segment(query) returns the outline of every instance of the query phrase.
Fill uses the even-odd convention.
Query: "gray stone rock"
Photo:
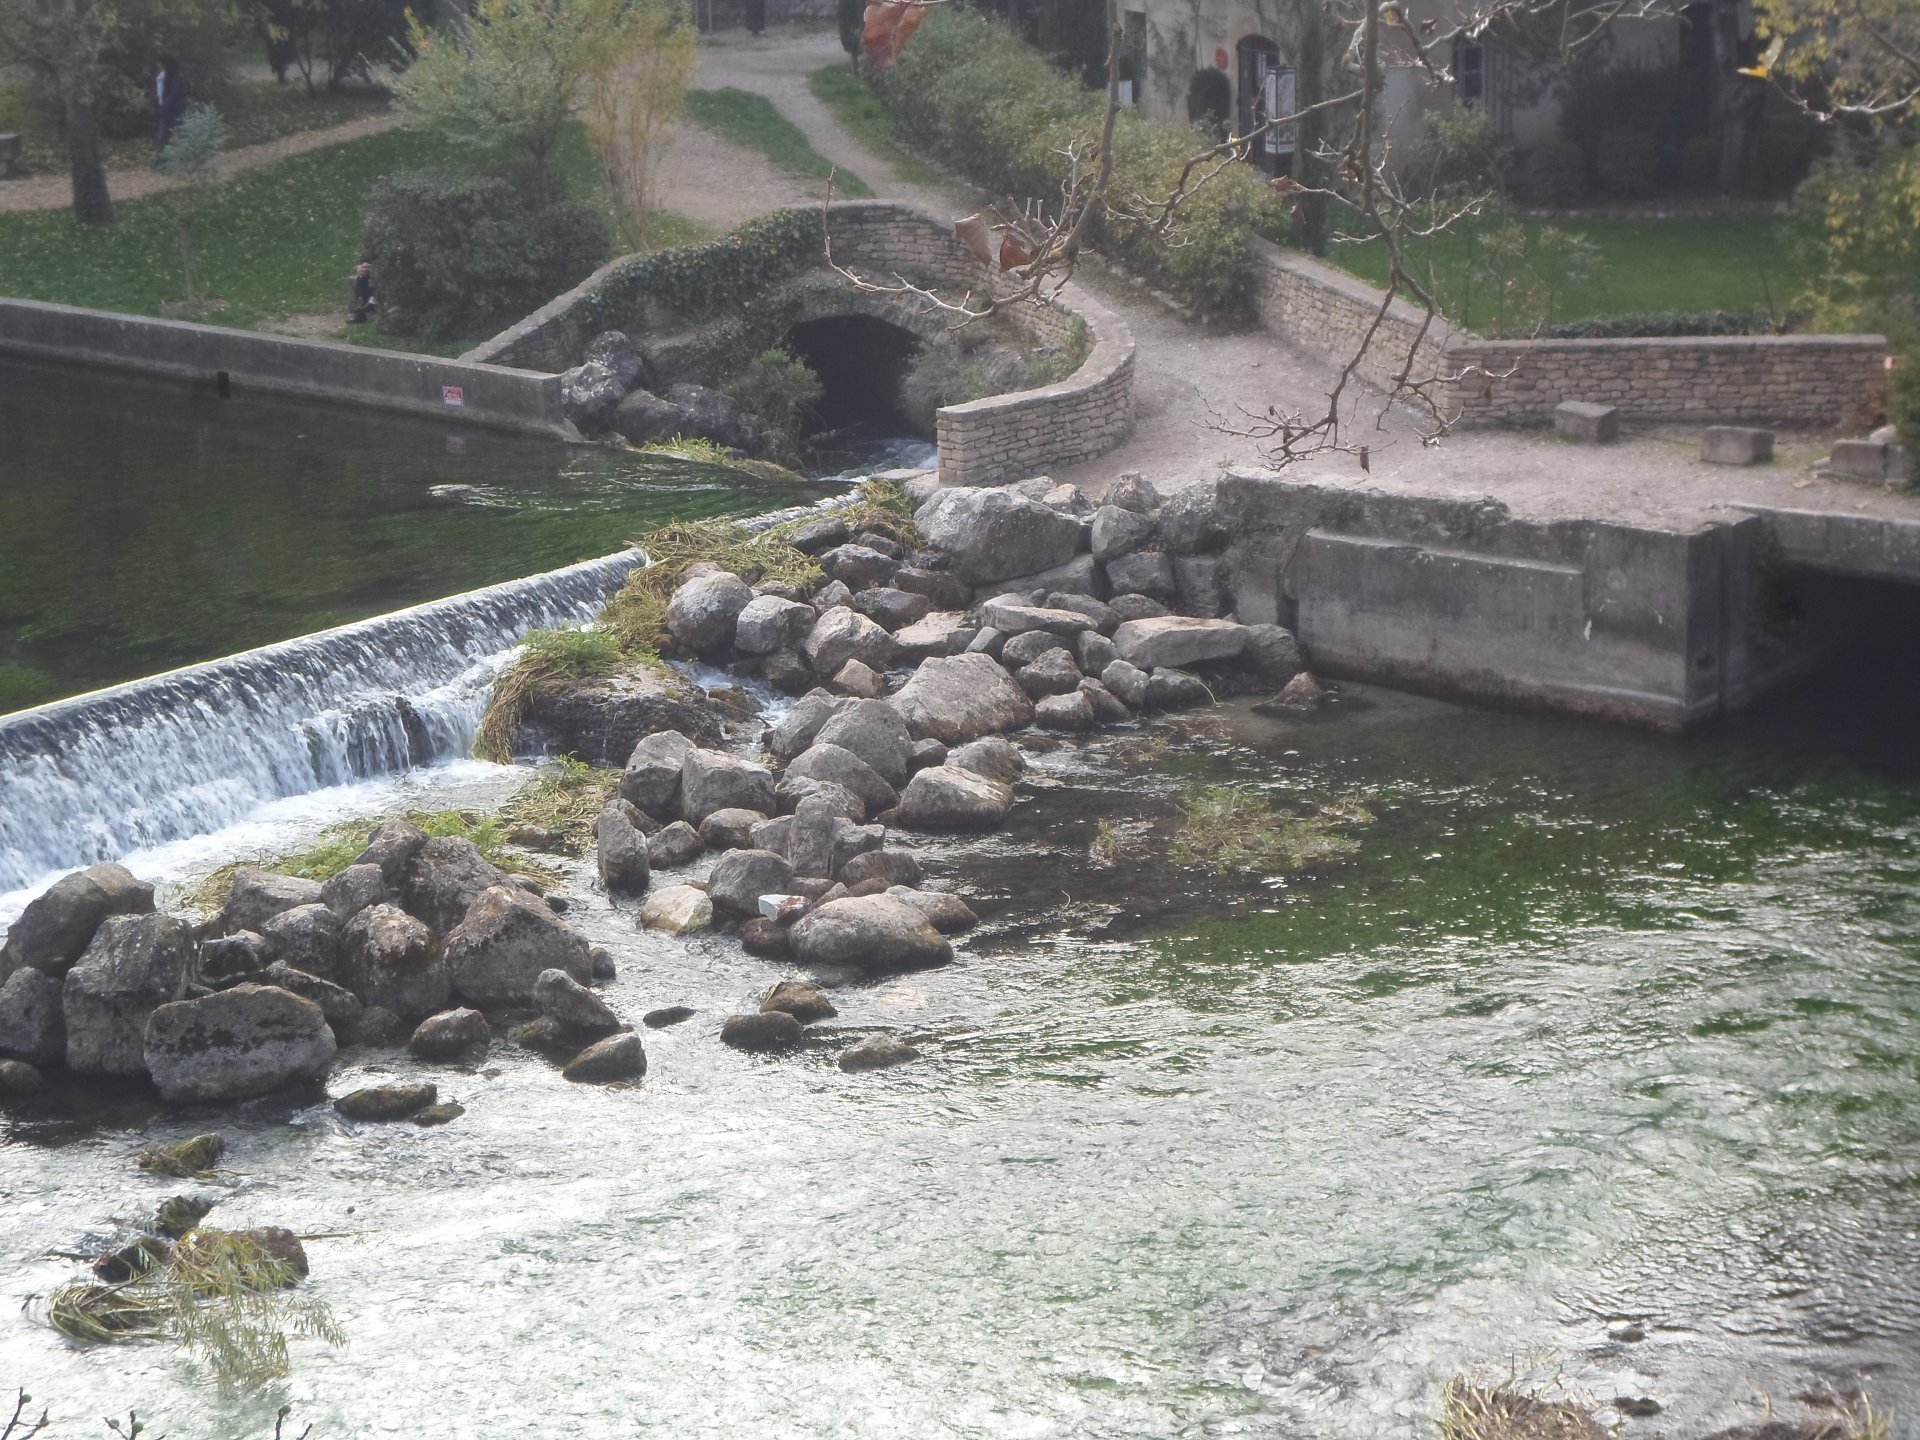
[[[603,806],[595,822],[596,863],[601,883],[608,894],[635,894],[644,892],[650,883],[651,867],[651,841],[642,831],[640,813],[630,801],[616,796]]]
[[[876,699],[885,694],[885,680],[878,671],[858,659],[848,659],[833,676],[831,683],[834,690],[853,698]]]
[[[698,654],[710,654],[727,648],[734,640],[739,616],[755,598],[750,588],[734,574],[723,571],[686,580],[672,595],[666,611],[666,629],[679,644]]]
[[[644,928],[676,935],[684,935],[702,930],[712,923],[714,916],[712,902],[706,891],[687,884],[678,884],[656,889],[650,893],[642,909],[641,922]]]
[[[909,663],[933,656],[944,656],[963,652],[979,633],[977,627],[967,624],[963,613],[956,610],[931,612],[919,620],[894,633],[896,659]]]
[[[833,516],[823,516],[800,525],[793,533],[789,543],[807,555],[818,555],[849,540],[851,532],[845,520]]]
[[[1142,549],[1157,537],[1155,524],[1143,514],[1109,504],[1101,507],[1094,513],[1090,529],[1091,553],[1096,560],[1104,563]]]
[[[385,1009],[412,1021],[445,1007],[451,994],[450,974],[444,954],[425,923],[394,906],[383,904],[368,907],[349,921],[343,933],[344,978],[346,986],[368,1006]]]
[[[1011,636],[1003,646],[999,657],[1003,665],[1017,673],[1018,669],[1034,662],[1049,651],[1072,652],[1069,643],[1057,635],[1045,630],[1031,630]],[[1097,639],[1097,632],[1089,631],[1083,634],[1095,634]]]
[[[804,1040],[804,1028],[794,1016],[783,1011],[774,1010],[728,1017],[723,1023],[720,1034],[721,1041],[730,1047],[751,1053],[781,1053],[798,1047]]]
[[[475,1063],[487,1053],[491,1043],[491,1031],[483,1014],[473,1008],[455,1008],[442,1011],[426,1018],[413,1030],[408,1042],[408,1052],[418,1059],[431,1062],[458,1062]]]
[[[778,982],[763,996],[760,1008],[763,1013],[782,1012],[803,1024],[836,1017],[839,1012],[824,992],[815,985],[804,981],[787,980]]]
[[[868,973],[881,973],[926,968],[950,962],[953,948],[918,910],[884,894],[828,900],[795,924],[789,932],[796,957],[804,963],[850,969]]]
[[[296,907],[323,903],[322,886],[316,881],[279,874],[258,867],[246,866],[235,871],[228,898],[208,928],[207,934],[222,935],[248,929],[264,935],[266,922],[276,915]]]
[[[642,1023],[652,1029],[667,1028],[681,1023],[698,1013],[694,1008],[683,1005],[674,1005],[656,1009],[648,1012],[642,1017]]]
[[[846,585],[849,590],[857,594],[869,587],[885,585],[891,580],[898,566],[898,561],[888,554],[861,544],[844,544],[825,551],[818,558],[819,563],[828,575]]]
[[[1004,648],[1006,633],[995,627],[986,624],[980,628],[962,653],[973,654],[985,654],[997,659]]]
[[[618,1032],[622,1027],[617,1017],[601,998],[564,971],[556,969],[543,972],[536,978],[532,999],[540,1012],[584,1038],[597,1038]]]
[[[322,884],[322,901],[342,924],[370,905],[394,901],[398,895],[388,886],[384,873],[377,864],[356,862]]]
[[[1016,729],[1031,721],[1031,700],[997,661],[987,655],[969,654],[924,661],[905,686],[890,699],[916,738],[936,738],[950,745],[961,744],[984,735]]]
[[[259,931],[267,947],[269,959],[326,979],[335,979],[339,971],[341,921],[333,909],[323,902],[295,907],[270,917]]]
[[[919,621],[931,612],[931,602],[923,595],[886,586],[879,586],[861,592],[854,597],[852,608],[894,633]]]
[[[1173,668],[1209,661],[1231,659],[1243,653],[1250,635],[1247,627],[1232,621],[1171,616],[1123,622],[1114,633],[1113,644],[1120,658],[1142,669]]]
[[[1120,700],[1135,711],[1145,708],[1148,702],[1151,678],[1147,672],[1122,659],[1116,659],[1103,669],[1099,678],[1104,686]]]
[[[628,757],[620,782],[619,795],[646,814],[662,818],[676,814],[680,807],[681,782],[686,754],[698,747],[686,736],[676,731],[658,731],[640,740]]]
[[[839,745],[817,742],[790,764],[786,773],[788,780],[816,780],[841,786],[858,798],[866,814],[876,814],[893,806],[898,800],[897,791],[887,780],[853,752]]]
[[[1098,676],[1118,655],[1115,645],[1109,638],[1096,632],[1088,632],[1075,638],[1074,653],[1083,673]]]
[[[837,1062],[840,1069],[847,1073],[863,1073],[895,1067],[921,1058],[921,1052],[912,1046],[892,1036],[879,1035],[863,1039],[842,1052]]]
[[[892,659],[894,640],[886,629],[847,606],[837,606],[822,613],[801,644],[801,651],[816,675],[833,676],[850,660],[857,659],[876,671],[884,668]]]
[[[856,825],[844,820],[836,820],[834,830],[834,843],[830,874],[837,876],[855,857],[875,851],[884,846],[887,836],[886,827],[878,824]]]
[[[1143,514],[1157,510],[1163,501],[1155,486],[1139,472],[1125,472],[1117,478],[1106,494],[1106,504]]]
[[[894,885],[917,886],[921,880],[921,871],[917,857],[909,851],[877,849],[850,857],[838,870],[836,878],[851,889],[880,880],[883,889]]]
[[[972,586],[949,571],[906,566],[897,571],[894,582],[897,588],[926,596],[932,607],[941,610],[964,610],[972,601]]]
[[[918,772],[908,783],[896,812],[896,821],[904,828],[927,831],[966,831],[990,829],[1002,822],[1013,804],[1014,793],[1008,784],[951,763]]]
[[[753,850],[732,850],[723,855],[713,868],[707,883],[707,892],[717,912],[739,916],[757,916],[760,895],[790,893],[793,872],[787,858],[769,851]]]
[[[1216,479],[1182,488],[1164,502],[1157,517],[1163,550],[1171,554],[1184,555],[1219,549],[1227,543],[1227,533],[1218,508],[1219,483]]]
[[[401,1120],[437,1102],[437,1087],[431,1082],[378,1085],[359,1088],[333,1100],[334,1109],[345,1119],[355,1122],[384,1122]]]
[[[328,980],[284,963],[276,962],[261,973],[260,983],[280,988],[318,1005],[330,1026],[334,1028],[336,1035],[350,1030],[361,1021],[365,1008],[360,1000],[345,988]]]
[[[604,1084],[639,1079],[646,1074],[647,1062],[642,1042],[636,1034],[625,1032],[599,1041],[583,1050],[565,1066],[562,1073],[566,1080],[577,1083]]]
[[[993,736],[979,739],[953,750],[945,760],[946,767],[970,771],[1007,785],[1013,784],[1024,773],[1025,761],[1018,748],[1004,738]]]
[[[956,934],[971,928],[978,923],[976,914],[960,897],[947,892],[917,889],[902,884],[888,888],[887,896],[911,906],[922,914],[935,929],[944,934]]]
[[[36,1093],[44,1086],[44,1078],[39,1069],[28,1062],[10,1059],[0,1060],[0,1098],[19,1099]]]
[[[791,948],[785,927],[774,920],[763,916],[757,916],[746,921],[741,925],[738,938],[746,952],[757,957],[777,960],[791,958]]]
[[[681,804],[682,817],[696,826],[716,810],[735,808],[759,811],[762,815],[773,813],[777,807],[773,775],[765,768],[721,751],[694,749],[687,752],[682,767]]]
[[[953,571],[959,578],[977,583],[1047,570],[1070,560],[1079,548],[1083,529],[1079,519],[1005,490],[952,488],[940,491],[915,514],[916,528],[928,544],[953,555]]]
[[[355,1045],[373,1048],[388,1048],[402,1045],[409,1034],[408,1026],[396,1013],[384,1007],[365,1006],[358,1022],[347,1028],[345,1032],[335,1031],[341,1045]]]
[[[735,648],[745,655],[764,655],[792,646],[801,640],[814,623],[815,615],[812,606],[777,596],[763,594],[756,596],[743,607],[736,618],[733,642]]]
[[[736,848],[750,848],[768,850],[791,857],[789,853],[790,839],[796,816],[784,815],[763,819],[751,827],[745,844]]]
[[[608,330],[596,335],[587,345],[582,356],[582,364],[596,362],[605,366],[624,392],[647,386],[647,369],[644,359],[636,350],[629,336],[620,330]]]
[[[1018,594],[1007,594],[985,601],[979,608],[982,621],[1008,636],[1015,636],[1026,631],[1043,630],[1062,636],[1070,636],[1097,627],[1090,617],[1076,610],[1056,609],[1028,604]]]
[[[1037,701],[1045,697],[1061,695],[1076,690],[1082,676],[1072,657],[1063,649],[1048,651],[1032,663],[1022,667],[1015,673],[1015,678],[1025,692]]]
[[[755,827],[768,822],[768,816],[760,811],[729,807],[713,812],[702,821],[699,828],[699,836],[705,847],[716,850],[726,850],[744,848],[768,848],[752,846],[752,835]]]
[[[1131,709],[1108,689],[1101,681],[1088,677],[1081,682],[1080,691],[1088,700],[1095,720],[1100,723],[1125,723],[1133,718]]]
[[[852,752],[888,783],[896,786],[907,778],[913,741],[905,722],[896,708],[878,699],[861,699],[844,706],[820,728],[815,737],[814,745],[835,745]]]
[[[743,405],[726,395],[694,383],[675,383],[666,391],[665,399],[679,412],[680,420],[675,435],[707,439],[730,448],[751,449],[756,441],[753,430]]]
[[[695,828],[684,821],[675,821],[646,840],[650,869],[670,869],[686,864],[704,851],[704,844]]]
[[[794,648],[786,647],[762,657],[760,664],[762,678],[786,695],[799,695],[811,686],[814,678],[811,669]]]
[[[831,877],[833,870],[833,852],[836,829],[835,821],[842,818],[826,798],[810,796],[801,801],[791,819],[784,847],[768,847],[786,855],[795,877]]]
[[[856,824],[864,822],[867,811],[865,804],[854,792],[836,782],[788,774],[783,777],[776,788],[783,809],[796,810],[805,799],[815,797],[825,800],[836,815],[842,816]]]
[[[1051,593],[1100,594],[1104,588],[1102,569],[1090,554],[1080,554],[1060,565],[1028,575],[1012,577],[986,585],[975,595],[978,600],[990,599],[996,594],[1009,591],[1032,595],[1038,593],[1041,599]]]
[[[817,615],[821,615],[832,609],[850,607],[853,592],[841,581],[831,580],[820,588],[809,600]]]
[[[599,361],[587,361],[561,375],[561,400],[563,412],[581,432],[592,434],[608,428],[616,409],[630,387],[623,385],[611,367]]]
[[[1218,617],[1229,607],[1229,599],[1226,584],[1226,563],[1221,557],[1209,555],[1175,556],[1172,561],[1180,608],[1184,614],[1202,617]]]
[[[1259,679],[1268,684],[1282,685],[1305,669],[1305,659],[1294,633],[1278,625],[1262,624],[1248,627],[1248,641],[1243,656]]]
[[[1035,721],[1043,729],[1069,733],[1081,733],[1093,729],[1096,717],[1089,697],[1077,688],[1071,692],[1048,695],[1037,702]]]
[[[816,690],[805,695],[778,721],[768,728],[763,740],[766,749],[781,761],[789,761],[810,747],[821,728],[852,701],[832,695],[823,690]]]
[[[29,966],[16,970],[0,987],[0,1056],[44,1067],[60,1063],[67,1052],[63,1011],[63,978]]]
[[[1254,708],[1264,712],[1276,710],[1304,712],[1319,709],[1329,701],[1328,692],[1311,672],[1303,670],[1291,678],[1277,694]]]
[[[196,977],[202,984],[215,988],[258,976],[271,962],[270,948],[264,938],[252,931],[241,931],[230,935],[202,941],[197,958]]]
[[[909,764],[909,772],[945,763],[948,753],[948,747],[941,741],[934,739],[923,739],[915,742],[910,753]]]
[[[8,930],[4,947],[0,947],[0,979],[25,965],[52,975],[63,975],[87,948],[101,922],[110,915],[150,913],[153,909],[153,889],[117,864],[105,863],[61,878],[27,905]]]
[[[145,1073],[144,1041],[147,1021],[157,1007],[180,998],[185,989],[193,957],[192,934],[180,920],[162,913],[108,915],[100,923],[85,951],[65,974],[62,999],[67,1066],[78,1073],[127,1076]]]
[[[1100,634],[1109,635],[1121,619],[1108,604],[1087,594],[1073,594],[1061,592],[1051,592],[1046,598],[1046,608],[1074,611],[1088,616]]]
[[[475,1005],[523,1003],[530,998],[539,975],[547,969],[560,969],[584,984],[592,978],[588,943],[543,905],[515,888],[497,885],[480,893],[462,923],[446,937],[445,956],[456,992]]]
[[[1150,596],[1136,593],[1117,593],[1108,603],[1113,613],[1122,621],[1164,616],[1170,613],[1166,605]]]
[[[430,837],[409,863],[401,888],[402,908],[441,934],[459,924],[476,898],[489,887],[511,883],[505,873],[488,861],[472,841],[458,836]]]
[[[1151,550],[1118,557],[1107,564],[1106,569],[1110,585],[1116,592],[1145,594],[1163,599],[1170,599],[1177,595],[1177,584],[1169,554]]]
[[[319,1005],[277,986],[243,984],[207,997],[164,1004],[153,1011],[144,1030],[144,1063],[165,1100],[177,1103],[241,1099],[267,1094],[287,1084],[323,1078],[336,1052],[336,1039]]]
[[[1213,695],[1204,683],[1196,677],[1178,669],[1158,668],[1151,673],[1148,689],[1148,707],[1160,710],[1183,708],[1213,704]]]
[[[401,884],[411,863],[423,848],[428,838],[423,830],[407,821],[394,819],[384,821],[369,834],[368,841],[356,859],[355,864],[371,864],[378,867],[390,887]]]

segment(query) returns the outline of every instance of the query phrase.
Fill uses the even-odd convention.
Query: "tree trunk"
[[[69,95],[64,103],[70,163],[73,214],[79,223],[91,227],[104,227],[113,224],[113,208],[107,185],[105,169],[100,157],[97,124],[91,100]]]

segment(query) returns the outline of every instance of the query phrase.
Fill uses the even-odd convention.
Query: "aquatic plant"
[[[139,1151],[137,1159],[140,1169],[175,1178],[190,1179],[204,1178],[212,1172],[225,1152],[226,1142],[223,1136],[210,1131],[169,1146],[148,1146]]]
[[[526,704],[543,687],[559,681],[607,675],[619,667],[625,658],[618,636],[604,628],[585,628],[576,630],[530,631],[523,639],[521,653],[499,677],[481,723],[473,753],[479,758],[505,764],[511,760],[513,739]]]
[[[1456,1375],[1443,1387],[1440,1432],[1442,1440],[1605,1440],[1607,1433],[1586,1410],[1568,1400],[1547,1400],[1525,1393],[1510,1379],[1488,1385]]]
[[[1284,809],[1250,786],[1229,784],[1193,786],[1181,798],[1182,822],[1171,847],[1176,859],[1224,871],[1247,869],[1273,873],[1349,858],[1359,845],[1341,827],[1371,823],[1372,815],[1361,805],[1310,800],[1297,812]]]
[[[501,818],[508,823],[510,835],[523,829],[541,832],[546,842],[541,848],[561,848],[571,855],[584,853],[590,841],[592,825],[601,808],[617,791],[621,772],[615,769],[595,767],[568,756],[558,756],[551,764],[543,765],[533,780],[519,790],[503,809]]]

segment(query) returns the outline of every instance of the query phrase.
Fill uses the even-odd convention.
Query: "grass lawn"
[[[832,65],[813,72],[809,77],[809,87],[861,144],[890,161],[901,178],[911,184],[927,185],[940,183],[940,176],[894,144],[890,118],[880,100],[849,66]]]
[[[1640,311],[1774,310],[1784,315],[1814,278],[1811,259],[1800,258],[1792,241],[1795,221],[1780,216],[1726,216],[1634,220],[1570,218],[1559,222],[1525,221],[1531,232],[1548,222],[1588,236],[1599,249],[1603,262],[1591,279],[1569,289],[1555,307],[1555,323]],[[1439,276],[1441,296],[1458,294],[1473,251],[1473,237],[1462,231],[1415,242],[1411,248],[1423,282],[1430,272]],[[1377,285],[1385,279],[1385,267],[1378,246],[1331,246],[1326,259]],[[1491,296],[1478,280],[1469,315],[1449,317],[1474,329],[1486,326],[1491,318]]]
[[[303,131],[328,128],[388,110],[390,98],[383,87],[353,86],[335,95],[323,92],[310,96],[297,80],[282,84],[273,81],[232,80],[216,98],[230,149],[262,143]],[[30,174],[65,173],[69,162],[61,137],[29,109],[16,91],[0,90],[0,130],[13,130],[23,135],[23,172]],[[102,155],[109,168],[148,165],[153,159],[153,137],[149,129],[136,136],[102,138]]]
[[[728,87],[720,90],[692,90],[686,97],[685,112],[690,120],[728,141],[764,155],[775,166],[801,178],[823,182],[834,169],[833,164],[814,150],[803,132],[775,108],[765,97]],[[873,192],[855,175],[841,168],[835,176],[835,194],[842,198],[870,198]]]

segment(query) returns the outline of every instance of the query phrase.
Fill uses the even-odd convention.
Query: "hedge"
[[[1733,311],[1691,311],[1630,312],[1551,325],[1542,330],[1542,338],[1569,339],[1657,338],[1768,335],[1777,333],[1780,327],[1774,316],[1763,310]]]
[[[1059,204],[1067,164],[1058,152],[1072,142],[1098,139],[1105,97],[1064,75],[1007,31],[972,12],[943,8],[930,14],[892,68],[871,74],[871,82],[892,116],[896,137],[1020,204],[1038,200],[1052,210]],[[1143,225],[1097,217],[1090,229],[1094,245],[1209,314],[1234,318],[1248,313],[1260,270],[1246,240],[1256,230],[1270,237],[1284,232],[1284,210],[1259,174],[1249,166],[1231,165],[1183,208],[1183,227],[1171,243]],[[1116,126],[1112,193],[1117,199],[1170,193],[1186,160],[1209,142],[1197,130],[1124,112]]]

